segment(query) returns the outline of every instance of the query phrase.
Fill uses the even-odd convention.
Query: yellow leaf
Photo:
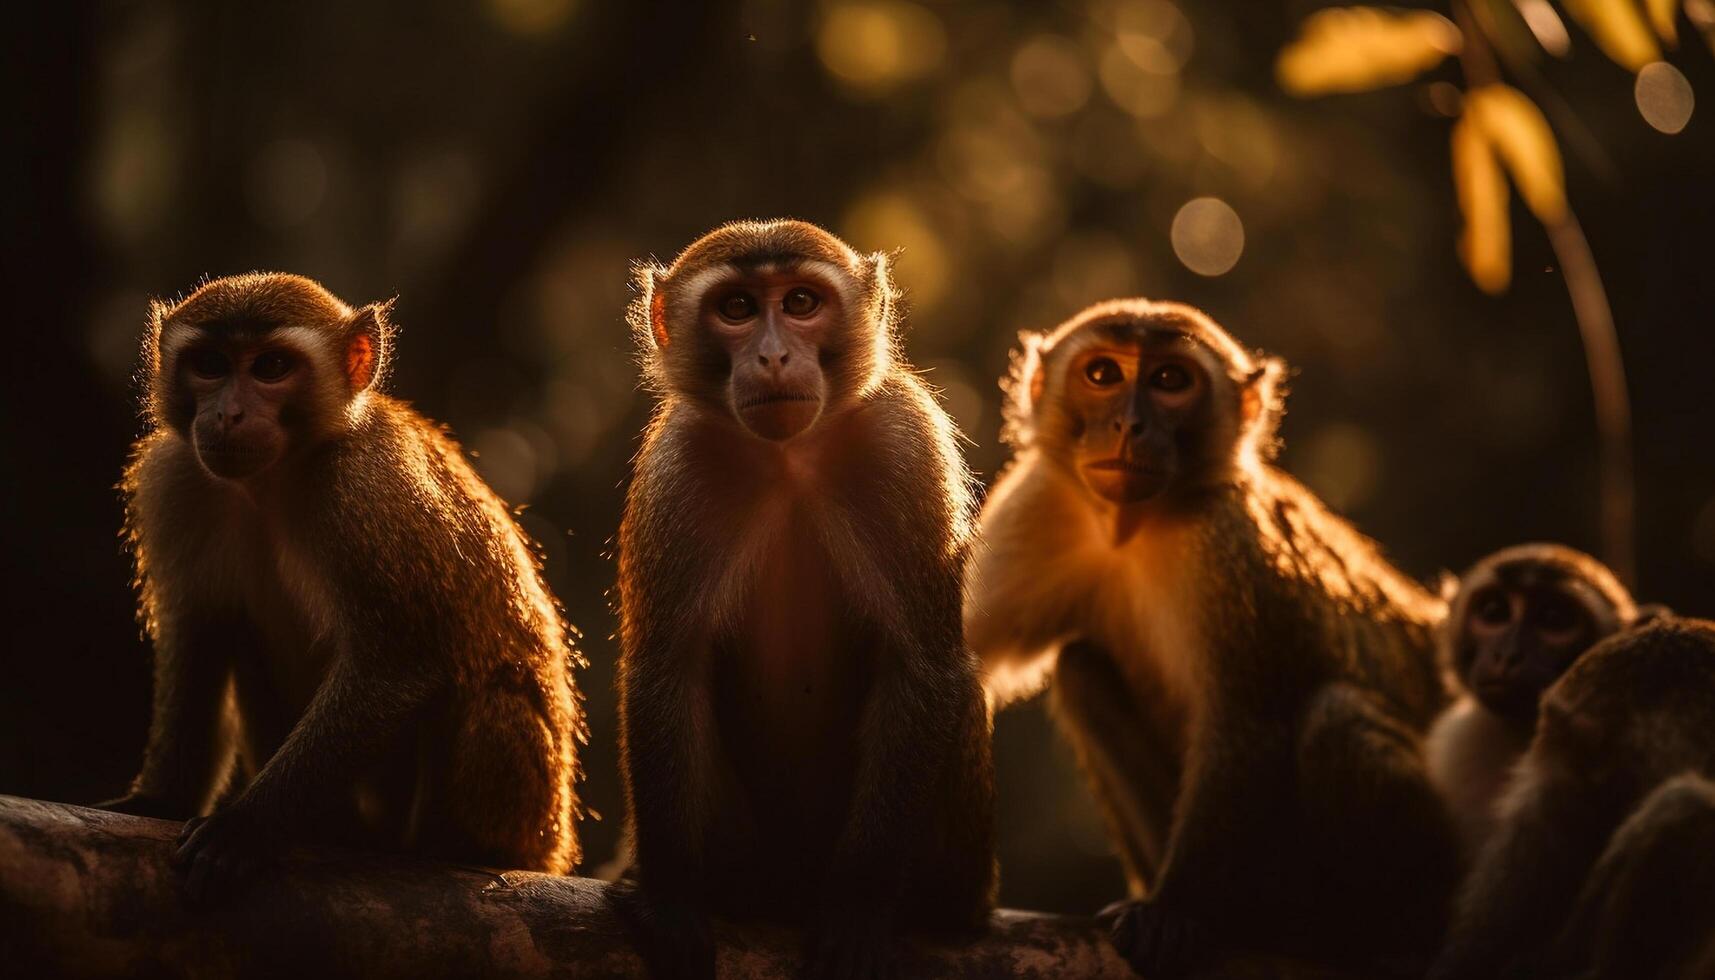
[[[1681,0],[1645,0],[1645,5],[1652,25],[1657,35],[1670,47],[1677,46],[1677,28],[1676,19]]]
[[[1660,59],[1660,51],[1655,38],[1633,0],[1564,0],[1563,5],[1584,28],[1608,57],[1635,73],[1644,65]]]
[[[1458,52],[1461,38],[1457,27],[1445,17],[1430,11],[1393,12],[1370,7],[1348,7],[1320,10],[1304,20],[1299,37],[1281,50],[1276,63],[1277,80],[1286,91],[1299,96],[1361,91],[1406,82],[1441,62],[1447,55]]]
[[[1563,164],[1554,135],[1542,112],[1522,93],[1507,85],[1493,84],[1480,87],[1467,94],[1466,117],[1481,129],[1486,141],[1498,155],[1531,211],[1544,225],[1560,221],[1566,213]]]
[[[1458,246],[1460,258],[1476,284],[1491,295],[1505,291],[1510,279],[1510,233],[1507,186],[1500,167],[1481,127],[1467,114],[1454,123],[1451,140],[1453,177],[1464,224]]]

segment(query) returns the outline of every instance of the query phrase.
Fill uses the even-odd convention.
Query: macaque
[[[1454,815],[1467,854],[1476,853],[1492,828],[1495,804],[1534,733],[1540,696],[1593,644],[1632,624],[1640,613],[1629,593],[1603,564],[1581,552],[1555,544],[1525,544],[1497,551],[1472,566],[1451,592],[1449,614],[1440,631],[1443,662],[1452,668],[1464,693],[1438,718],[1427,739],[1428,768]]]
[[[1052,676],[1055,712],[1087,771],[1127,873],[1132,900],[1118,907],[1113,938],[1134,967],[1150,980],[1183,975],[1223,953],[1241,948],[1375,963],[1432,955],[1456,871],[1455,844],[1447,814],[1426,777],[1420,738],[1448,696],[1435,662],[1433,627],[1444,611],[1441,601],[1387,563],[1378,548],[1270,462],[1283,405],[1283,363],[1247,351],[1207,316],[1187,306],[1135,299],[1097,303],[1046,335],[1026,334],[1008,383],[1007,438],[1017,453],[989,496],[980,520],[984,539],[968,568],[965,635],[985,665],[988,691],[998,705],[1032,693]]]
[[[538,559],[503,502],[477,477],[444,430],[379,390],[391,353],[390,302],[352,309],[309,278],[260,272],[210,281],[178,304],[152,304],[143,349],[149,431],[137,444],[124,478],[126,536],[135,557],[141,621],[155,644],[154,709],[145,761],[129,793],[107,805],[123,812],[188,820],[176,850],[191,901],[208,900],[237,885],[292,841],[311,840],[415,852],[461,862],[563,873],[576,861],[576,742],[584,737],[569,629],[541,577]]]
[[[1460,892],[1447,945],[1430,975],[1438,980],[1503,977],[1706,978],[1715,963],[1715,765],[1715,622],[1663,616],[1637,629],[1621,631],[1588,650],[1542,698],[1536,734],[1501,802],[1497,823]]]
[[[657,405],[637,458],[619,541],[621,746],[636,887],[625,899],[657,976],[711,976],[715,964],[709,916],[768,919],[805,927],[810,975],[864,977],[891,973],[899,930],[969,930],[985,923],[995,884],[990,721],[975,661],[960,639],[961,572],[973,531],[970,483],[950,420],[899,353],[900,303],[885,254],[860,254],[824,230],[798,220],[729,223],[694,242],[669,265],[641,264],[630,317]]]

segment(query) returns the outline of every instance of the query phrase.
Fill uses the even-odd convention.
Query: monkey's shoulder
[[[1379,544],[1363,534],[1290,475],[1269,467],[1244,488],[1245,515],[1259,533],[1238,540],[1254,540],[1261,563],[1292,590],[1322,595],[1342,614],[1397,624],[1415,631],[1427,630],[1445,615],[1445,602],[1390,563]]]

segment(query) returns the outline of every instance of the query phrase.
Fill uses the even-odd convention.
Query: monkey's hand
[[[241,799],[205,818],[194,818],[184,824],[172,862],[184,872],[184,895],[191,905],[203,905],[216,898],[230,893],[276,859],[285,838],[277,824],[256,805],[246,803]]]
[[[1117,948],[1137,973],[1151,980],[1179,977],[1187,974],[1208,958],[1212,945],[1206,928],[1196,920],[1163,905],[1156,899],[1115,903],[1102,911],[1100,918],[1111,919],[1111,938]]]
[[[163,798],[133,791],[122,796],[95,804],[96,808],[138,816],[162,819],[181,820],[186,818],[186,808],[182,808]]]
[[[709,920],[702,910],[689,902],[662,899],[650,896],[634,880],[621,878],[609,888],[610,900],[635,934],[636,942],[652,976],[658,980],[711,980],[715,977],[716,951]]]
[[[819,927],[812,931],[806,950],[804,980],[884,980],[898,975],[893,922],[887,910],[853,908],[847,905],[823,914]]]

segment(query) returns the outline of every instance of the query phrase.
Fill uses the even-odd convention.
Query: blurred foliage
[[[1466,57],[1467,92],[1438,92],[1436,98],[1455,118],[1452,131],[1453,177],[1465,226],[1458,251],[1474,282],[1490,294],[1504,290],[1511,281],[1511,239],[1506,188],[1497,159],[1516,184],[1533,214],[1546,225],[1562,221],[1567,211],[1560,149],[1544,114],[1526,94],[1499,81],[1491,50],[1506,52],[1525,72],[1539,52],[1564,57],[1568,52],[1566,29],[1548,0],[1450,0],[1467,29],[1435,12],[1342,6],[1319,11],[1304,19],[1298,37],[1279,52],[1276,75],[1285,90],[1303,97],[1368,90],[1412,81],[1453,55]],[[1677,44],[1677,17],[1682,6],[1715,47],[1715,23],[1707,0],[1645,0],[1647,11],[1635,0],[1567,0],[1562,5],[1613,61],[1637,74],[1636,99],[1640,113],[1658,130],[1677,133],[1689,118],[1693,94],[1683,75],[1661,59],[1660,43]],[[1521,25],[1538,44],[1526,49],[1519,38]]]

